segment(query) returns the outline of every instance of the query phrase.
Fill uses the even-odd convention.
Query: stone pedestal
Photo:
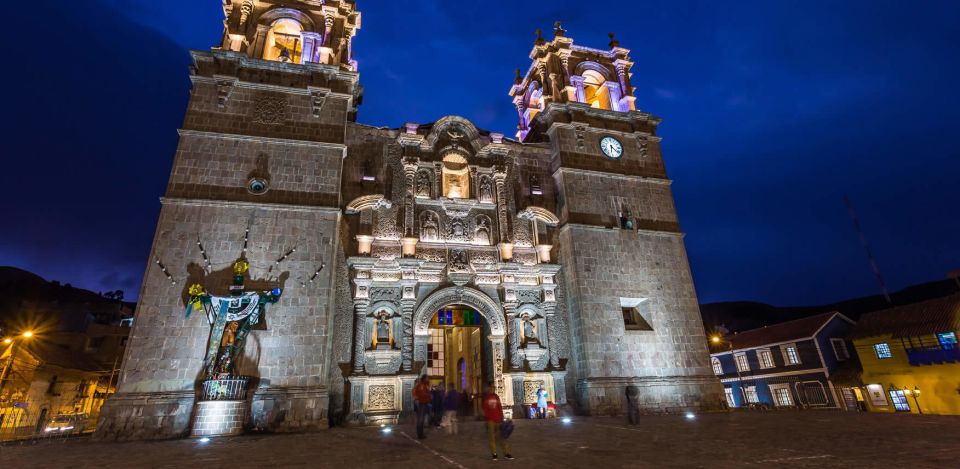
[[[204,401],[197,403],[194,420],[191,432],[191,437],[205,437],[238,435],[243,432],[247,414],[247,401]]]
[[[178,438],[188,435],[195,398],[195,390],[184,391],[143,393],[119,393],[110,397],[101,409],[97,429],[93,437],[96,440],[122,440]]]
[[[289,386],[260,388],[254,394],[251,407],[251,417],[254,429],[264,431],[283,432],[321,430],[329,427],[328,417],[329,399],[329,392],[327,386]]]

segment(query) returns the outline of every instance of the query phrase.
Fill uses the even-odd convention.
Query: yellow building
[[[859,390],[868,410],[876,412],[901,412],[960,415],[960,351],[956,338],[960,332],[960,294],[865,314],[853,329],[852,339],[863,368],[861,379],[864,387]]]

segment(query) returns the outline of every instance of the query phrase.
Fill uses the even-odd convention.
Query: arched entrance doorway
[[[489,296],[478,290],[468,287],[457,286],[441,289],[429,295],[417,308],[413,316],[414,336],[414,361],[423,364],[424,373],[429,374],[428,364],[431,335],[431,325],[437,320],[438,312],[450,310],[457,306],[463,307],[479,314],[488,327],[482,328],[490,332],[486,338],[490,343],[490,356],[492,372],[489,378],[494,384],[494,388],[499,395],[504,396],[503,364],[505,353],[506,322],[501,306]]]

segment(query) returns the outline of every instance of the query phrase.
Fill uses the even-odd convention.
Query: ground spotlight
[[[568,424],[572,423],[572,419],[569,417],[564,417],[563,416],[562,421],[564,424]]]
[[[201,443],[208,443],[210,440],[210,438],[208,437],[204,437],[197,440]]]
[[[688,420],[692,420],[695,419],[696,415],[692,412],[687,412],[685,415],[685,416]]]
[[[392,431],[393,430],[389,427],[383,426],[382,431],[385,434],[390,434]]]

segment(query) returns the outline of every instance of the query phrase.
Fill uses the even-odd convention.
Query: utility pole
[[[887,303],[892,305],[893,303],[872,252],[866,240],[864,233],[860,224],[856,213],[848,197],[845,195],[843,199],[858,235],[861,243],[866,252],[871,268]]]

